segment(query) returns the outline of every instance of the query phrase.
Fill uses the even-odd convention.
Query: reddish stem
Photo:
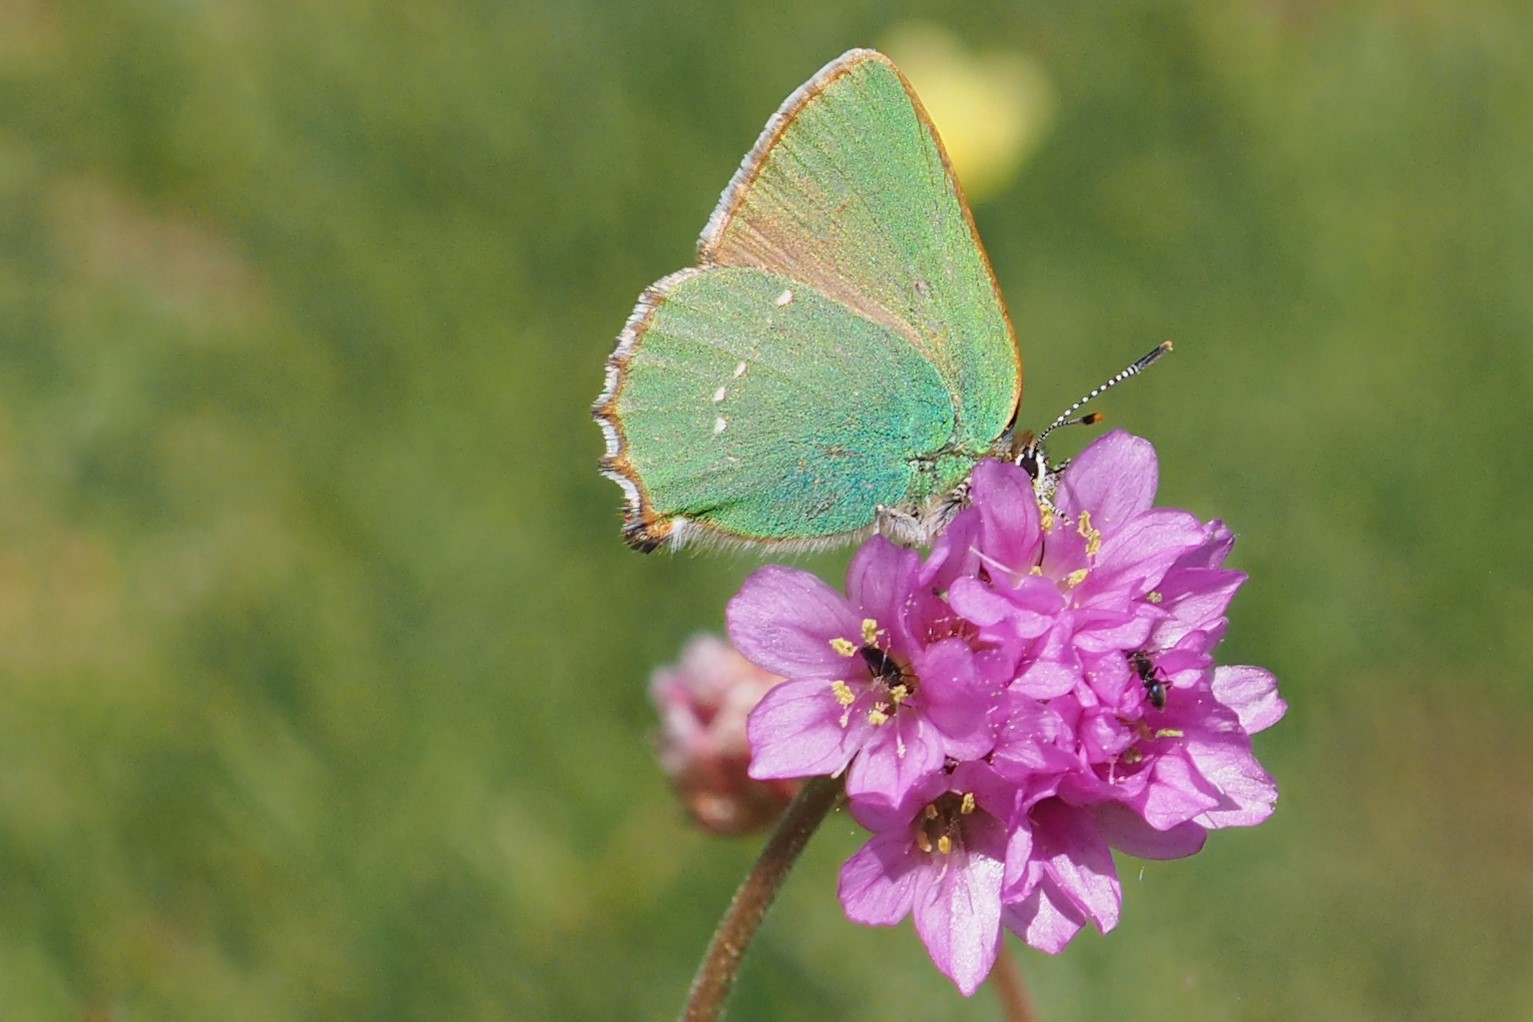
[[[989,982],[994,989],[1001,1004],[1006,1022],[1037,1022],[1037,1017],[1022,972],[1014,959],[1003,946],[992,970]]]
[[[738,889],[716,931],[697,972],[680,1022],[711,1022],[721,1017],[725,1003],[742,964],[746,952],[779,889],[816,828],[835,805],[843,789],[843,777],[810,779],[786,810],[758,860]]]

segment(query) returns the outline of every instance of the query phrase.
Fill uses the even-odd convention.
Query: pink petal
[[[938,539],[927,560],[918,573],[918,586],[928,591],[945,592],[955,580],[975,574],[979,563],[977,551],[982,523],[978,510],[971,508],[960,512]]]
[[[1186,557],[1182,562],[1183,566],[1191,567],[1218,568],[1223,565],[1234,543],[1234,535],[1223,521],[1215,519],[1208,523],[1208,538],[1203,546]]]
[[[961,757],[952,748],[946,752],[954,758],[978,758],[989,751],[989,737],[986,725],[989,708],[999,690],[989,691],[989,684],[978,675],[974,654],[966,641],[948,637],[925,649],[915,660],[920,683],[920,705],[927,719],[949,739],[967,744],[973,739],[978,743]]]
[[[1018,465],[993,459],[985,459],[973,471],[972,497],[983,521],[983,544],[986,554],[1016,575],[1025,575],[1036,561],[1042,532],[1036,493],[1031,478]]]
[[[1002,720],[993,759],[996,770],[1017,783],[1023,783],[1040,773],[1062,773],[1078,765],[1074,752],[1075,738],[1072,730],[1053,708],[1012,689],[1004,696],[1001,704]]]
[[[1149,636],[1153,622],[1148,615],[1134,615],[1129,609],[1109,609],[1099,607],[1077,613],[1076,618],[1079,623],[1072,641],[1075,647],[1084,653],[1116,652],[1121,657],[1123,650],[1141,648]],[[1113,602],[1121,605],[1121,599]]]
[[[785,682],[769,690],[751,712],[747,721],[747,731],[751,749],[750,776],[757,779],[771,779],[831,775],[843,769],[857,749],[839,721],[844,711],[827,681],[810,680]]]
[[[847,780],[847,793],[850,798],[878,800],[892,806],[900,804],[919,781],[937,771],[943,765],[944,755],[940,733],[917,714],[897,713],[888,722],[875,728],[852,764]]]
[[[908,828],[876,834],[844,864],[840,872],[838,890],[839,897],[848,919],[866,925],[893,925],[903,919],[911,910],[922,868],[926,866],[926,856],[913,846]]]
[[[948,601],[953,608],[967,620],[982,627],[992,626],[1011,617],[1016,609],[1014,604],[991,586],[975,578],[965,577],[954,581],[948,593]]]
[[[1003,873],[1002,890],[1004,899],[1013,901],[1025,898],[1043,875],[1040,863],[1032,858],[1034,843],[1031,828],[1025,824],[1011,827],[1007,836],[1007,844],[1004,855],[1005,868]]]
[[[1154,509],[1135,516],[1113,533],[1106,533],[1097,558],[1098,568],[1092,572],[1089,584],[1093,593],[1114,590],[1124,585],[1135,585],[1135,595],[1155,586],[1183,554],[1197,546],[1205,536],[1202,523],[1191,513],[1170,509]]]
[[[1007,905],[1003,912],[1003,919],[1007,928],[1018,934],[1027,944],[1046,953],[1058,954],[1081,929],[1086,917],[1057,887],[1050,879],[1037,884],[1029,895],[1019,902]]]
[[[1151,507],[1158,484],[1158,464],[1153,446],[1149,441],[1115,429],[1085,447],[1064,472],[1057,499],[1059,507],[1076,518],[1081,510],[1089,510],[1094,527],[1108,535],[1128,520]]]
[[[909,642],[904,621],[905,606],[914,584],[920,559],[916,551],[896,546],[881,535],[875,535],[860,547],[847,568],[847,600],[862,612],[862,616],[876,620],[880,627],[892,630],[900,646]]]
[[[1161,594],[1160,608],[1169,612],[1183,630],[1203,629],[1224,615],[1235,593],[1248,577],[1244,573],[1226,569],[1188,568],[1178,566],[1169,571],[1157,589]]]
[[[1151,826],[1137,813],[1121,802],[1110,802],[1091,807],[1091,812],[1110,847],[1142,859],[1167,860],[1189,856],[1202,849],[1207,837],[1206,829],[1190,821],[1165,830],[1158,830]]]
[[[1145,789],[1142,797],[1133,801],[1147,822],[1157,829],[1168,830],[1218,806],[1220,802],[1219,793],[1183,758],[1185,747],[1159,756],[1152,767],[1152,781]]]
[[[989,972],[1001,947],[1001,885],[1004,864],[999,858],[971,846],[948,855],[943,862],[932,865],[943,870],[937,882],[931,884],[918,896],[914,909],[916,929],[938,969],[950,977],[965,996],[972,995]],[[976,829],[972,819],[969,830]]]
[[[1237,713],[1241,725],[1249,735],[1258,732],[1277,722],[1286,713],[1287,705],[1277,694],[1277,683],[1275,677],[1267,671],[1253,666],[1240,665],[1215,667],[1212,684],[1213,694],[1216,699]]]
[[[861,645],[861,621],[841,596],[819,578],[802,570],[773,565],[755,570],[728,604],[726,615],[730,636],[737,649],[753,662],[771,672],[789,678],[836,678],[846,674],[848,659],[831,646],[830,639],[841,638]]]
[[[1110,931],[1118,921],[1121,903],[1121,890],[1110,850],[1089,812],[1053,798],[1034,807],[1031,816],[1035,838],[1035,855],[1044,860],[1047,872],[1074,904],[1094,920],[1102,932]]]
[[[1278,794],[1276,785],[1244,743],[1228,741],[1203,741],[1191,739],[1186,743],[1186,750],[1194,767],[1206,782],[1216,788],[1221,797],[1216,805],[1195,817],[1198,823],[1209,828],[1255,825],[1267,819],[1273,811]]]
[[[1040,577],[1025,576],[1014,587],[992,586],[973,578],[956,579],[949,591],[948,599],[952,609],[967,620],[983,628],[998,626],[1006,630],[1006,634],[1026,638],[1035,638],[1048,630],[1063,606],[1063,600],[1055,583]]]
[[[1037,699],[1053,698],[1068,693],[1083,679],[1078,666],[1040,659],[1034,661],[1023,670],[1012,686],[1015,691]]]
[[[1083,711],[1076,725],[1076,735],[1083,750],[1092,762],[1101,763],[1114,759],[1138,740],[1138,734],[1125,724],[1113,706],[1087,708]]]

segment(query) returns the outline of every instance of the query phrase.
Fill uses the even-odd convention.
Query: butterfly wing
[[[629,495],[625,539],[644,550],[696,536],[809,546],[867,531],[880,504],[914,510],[952,487],[1007,429],[1020,398],[1021,372],[1015,337],[965,202],[928,117],[894,64],[877,52],[856,49],[834,61],[792,95],[771,120],[726,190],[700,239],[700,267],[665,278],[644,293],[608,364],[607,385],[594,410],[608,440],[602,467]]]
[[[699,242],[703,264],[759,267],[802,281],[906,338],[928,358],[953,394],[959,443],[989,445],[1009,426],[1021,396],[1021,363],[1015,335],[962,192],[930,120],[903,75],[888,58],[872,50],[853,50],[834,61],[794,93],[772,118],[723,195]]]
[[[945,488],[964,470],[957,457],[930,457],[951,437],[955,422],[947,386],[920,352],[886,328],[799,281],[755,268],[703,267],[674,273],[646,292],[614,357],[598,417],[608,432],[609,455],[602,467],[627,488],[632,506],[624,537],[641,550],[698,539],[813,545],[868,529],[876,509]]]

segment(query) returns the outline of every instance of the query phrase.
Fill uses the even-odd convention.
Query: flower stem
[[[712,1022],[720,1017],[747,950],[775,896],[810,837],[836,803],[843,789],[844,777],[810,779],[788,807],[750,873],[741,884],[715,933],[696,975],[680,1022]]]
[[[1003,946],[993,968],[989,982],[994,989],[1002,1007],[1004,1018],[1009,1022],[1037,1022],[1037,1017],[1022,972],[1014,959]]]

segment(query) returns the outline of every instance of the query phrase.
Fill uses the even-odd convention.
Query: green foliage
[[[828,59],[916,17],[938,20],[972,46],[1022,49],[1054,80],[1056,119],[1016,181],[975,211],[1023,341],[1026,419],[1038,424],[1159,338],[1175,338],[1177,355],[1103,405],[1111,420],[1158,442],[1164,500],[1231,521],[1251,581],[1236,603],[1228,656],[1275,668],[1294,711],[1259,743],[1285,793],[1270,825],[1219,835],[1190,863],[1124,863],[1125,924],[1106,939],[1086,934],[1057,960],[1019,950],[1045,1018],[1512,1018],[1532,1011],[1529,817],[1533,490],[1525,446],[1533,427],[1533,80],[1524,53],[1533,18],[1520,3],[1302,3],[645,5],[123,4],[0,4],[0,793],[0,1015],[22,1019],[655,1018],[674,1013],[711,926],[755,848],[691,835],[651,761],[644,679],[693,629],[712,628],[751,560],[723,557],[641,558],[617,539],[618,489],[595,473],[601,437],[587,416],[611,342],[644,284],[683,264],[716,196],[775,104]],[[833,903],[835,865],[858,840],[844,816],[819,835],[751,960],[732,1019],[997,1017],[990,997],[963,1002],[928,965],[912,932],[854,928]]]

